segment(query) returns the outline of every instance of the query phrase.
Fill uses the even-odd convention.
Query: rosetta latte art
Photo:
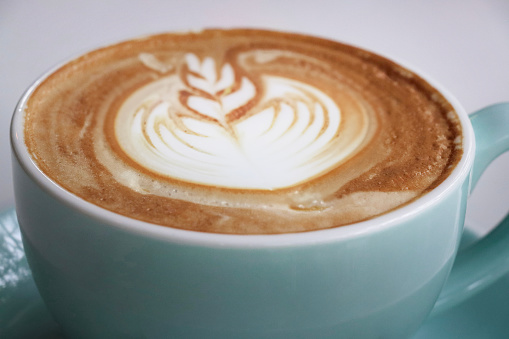
[[[95,50],[65,64],[38,84],[27,103],[24,133],[27,148],[39,169],[60,186],[86,201],[118,214],[164,226],[203,232],[241,234],[269,234],[311,231],[347,225],[378,216],[418,199],[444,181],[462,158],[462,130],[453,107],[438,91],[416,74],[380,56],[354,47],[323,39],[289,33],[255,30],[213,30],[184,33],[167,33],[130,40]]]
[[[263,94],[257,104],[251,109],[247,106],[258,96],[260,91],[248,77],[236,75],[231,65],[226,63],[217,72],[215,61],[208,57],[200,61],[196,55],[190,53],[185,55],[182,72],[162,78],[139,89],[130,96],[120,108],[115,123],[115,132],[119,143],[128,156],[148,170],[164,176],[201,184],[233,188],[256,189],[276,189],[295,185],[325,172],[356,151],[366,136],[367,124],[362,124],[354,131],[341,132],[342,121],[341,108],[324,92],[307,84],[292,79],[269,75],[262,75]],[[155,64],[146,62],[147,67],[159,68]],[[143,53],[143,59],[155,60]]]

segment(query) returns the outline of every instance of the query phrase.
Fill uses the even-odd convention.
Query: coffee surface
[[[457,164],[462,154],[462,134],[459,120],[453,108],[441,94],[420,77],[384,58],[357,48],[323,39],[295,34],[257,30],[205,30],[200,32],[156,35],[112,45],[89,53],[71,61],[54,72],[37,87],[26,104],[25,138],[28,149],[39,168],[56,183],[87,201],[126,216],[170,227],[216,233],[259,234],[299,232],[342,226],[377,216],[411,202],[440,184]]]

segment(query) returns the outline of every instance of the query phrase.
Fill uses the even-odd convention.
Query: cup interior
[[[65,190],[40,171],[32,159],[26,147],[24,139],[24,117],[26,104],[31,94],[44,79],[66,62],[62,63],[51,69],[39,78],[26,90],[15,109],[11,124],[11,144],[13,155],[13,160],[18,162],[27,174],[41,189],[45,191],[68,207],[111,226],[121,228],[145,236],[181,243],[207,246],[234,247],[275,247],[314,244],[320,242],[337,241],[373,232],[377,232],[405,221],[433,205],[440,203],[442,197],[462,184],[470,172],[473,162],[475,151],[475,141],[472,127],[468,115],[455,97],[451,94],[436,81],[421,71],[405,62],[390,57],[384,56],[423,78],[443,95],[455,109],[462,125],[463,137],[463,155],[460,161],[448,177],[439,185],[431,191],[412,202],[396,209],[371,219],[344,226],[328,229],[296,233],[261,235],[241,235],[206,233],[171,228],[157,225],[127,217],[102,208],[86,201]]]

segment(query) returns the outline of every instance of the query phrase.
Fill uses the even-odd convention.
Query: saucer
[[[37,290],[24,254],[19,228],[14,210],[10,209],[0,214],[0,337],[4,339],[49,339],[64,338],[58,326],[52,319]],[[451,338],[474,339],[482,338],[495,339],[509,338],[509,275],[506,275],[490,287],[463,303],[433,318],[428,319],[412,339],[433,339]],[[476,240],[476,236],[471,232],[466,231],[463,238],[462,247]]]

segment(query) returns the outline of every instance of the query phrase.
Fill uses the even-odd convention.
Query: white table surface
[[[509,0],[449,1],[387,1],[298,0],[294,1],[264,0],[204,1],[104,0],[75,1],[71,0],[0,0],[0,210],[14,206],[12,183],[9,138],[9,126],[12,112],[20,96],[36,77],[55,64],[77,54],[101,45],[136,36],[165,31],[192,29],[206,27],[258,27],[297,32],[320,36],[354,44],[387,55],[408,61],[437,80],[456,96],[469,113],[488,105],[509,100]],[[509,153],[497,160],[488,170],[470,200],[467,223],[484,233],[509,210]]]

